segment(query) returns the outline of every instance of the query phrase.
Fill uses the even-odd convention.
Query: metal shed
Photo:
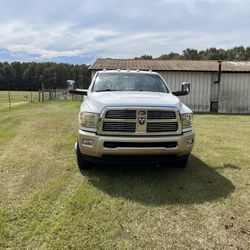
[[[97,70],[112,69],[151,70],[160,73],[172,90],[176,90],[180,89],[181,82],[186,81],[191,82],[191,91],[190,95],[181,98],[193,111],[202,112],[237,113],[250,113],[250,62],[233,62],[203,61],[179,61],[157,60],[145,60],[123,59],[99,59],[88,68],[91,70],[91,76],[93,77]]]

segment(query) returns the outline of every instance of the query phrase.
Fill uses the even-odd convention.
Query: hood
[[[97,93],[97,92],[91,93],[86,97],[84,99],[84,103],[82,104],[81,111],[88,111],[96,113],[100,113],[104,108],[109,107],[131,106],[152,107],[174,107],[180,110],[182,105],[178,97],[175,96],[170,93],[148,92],[138,92],[130,91],[132,92],[124,91],[119,91],[115,92],[109,91],[111,92],[101,92]]]

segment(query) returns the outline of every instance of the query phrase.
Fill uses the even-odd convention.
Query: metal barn
[[[238,113],[250,113],[250,62],[229,62],[207,61],[178,61],[156,60],[144,60],[122,59],[99,59],[94,63],[90,67],[92,79],[97,70],[112,69],[150,70],[158,72],[166,81],[172,90],[179,90],[182,82],[187,81],[191,82],[191,92],[188,96],[180,97],[193,111],[200,112]]]

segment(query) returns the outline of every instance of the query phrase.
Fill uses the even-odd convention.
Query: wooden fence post
[[[42,100],[44,103],[44,83],[42,82],[41,86],[42,84]]]
[[[10,89],[8,93],[9,105],[9,109],[11,109],[11,100]]]

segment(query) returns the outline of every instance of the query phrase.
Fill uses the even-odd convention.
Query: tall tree
[[[153,58],[153,56],[151,55],[145,55],[147,54],[143,55],[141,57],[137,57],[133,58],[135,59],[138,60],[136,59],[148,60],[152,60]]]

